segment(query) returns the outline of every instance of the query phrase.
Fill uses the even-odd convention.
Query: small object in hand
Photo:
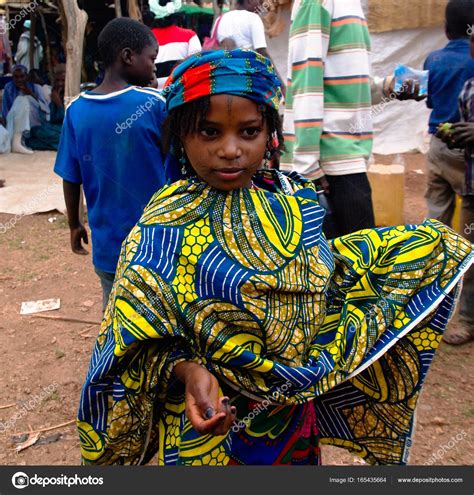
[[[413,85],[417,83],[419,84],[418,96],[420,97],[427,96],[428,92],[428,80],[429,70],[417,70],[399,63],[394,70],[395,83],[394,84],[394,89],[396,93],[400,93],[402,90],[412,92],[414,88]],[[404,83],[409,81],[411,82],[411,87],[407,88],[404,88]]]
[[[205,414],[205,418],[207,419],[211,419],[214,415],[214,409],[211,407],[210,407],[206,409]]]
[[[446,122],[438,125],[438,130],[448,135],[452,133],[453,131],[452,126],[453,128],[453,124],[448,122]]]

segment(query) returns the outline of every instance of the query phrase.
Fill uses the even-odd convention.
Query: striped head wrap
[[[245,97],[259,104],[266,104],[278,110],[281,97],[281,84],[269,59],[251,50],[235,49],[230,51],[224,50],[207,51],[191,56],[176,67],[168,79],[163,90],[163,94],[166,98],[168,111],[202,97],[220,94],[229,94]]]

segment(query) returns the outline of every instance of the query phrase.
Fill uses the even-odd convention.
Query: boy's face
[[[150,82],[154,77],[155,71],[155,61],[158,54],[158,44],[144,46],[145,47],[140,54],[131,50],[127,61],[128,71],[127,69],[128,82],[133,85],[142,86],[148,86]]]

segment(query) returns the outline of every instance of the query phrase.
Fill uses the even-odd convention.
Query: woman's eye
[[[215,137],[217,134],[217,129],[213,128],[204,128],[199,132],[205,137]]]
[[[261,129],[256,127],[250,127],[252,128],[247,128],[243,130],[243,132],[244,136],[249,137],[254,137],[258,135],[261,131]]]

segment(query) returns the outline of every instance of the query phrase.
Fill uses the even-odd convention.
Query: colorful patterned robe
[[[157,192],[123,245],[114,287],[82,392],[77,421],[84,464],[136,464],[149,462],[156,454],[158,464],[215,465],[242,464],[319,464],[319,441],[350,449],[372,464],[405,464],[411,443],[414,410],[431,360],[452,312],[460,279],[472,261],[472,244],[439,222],[362,231],[327,242],[321,228],[324,214],[312,185],[293,173],[287,178],[277,171],[256,175],[255,182],[261,188],[222,192],[196,180],[181,180]],[[228,394],[238,411],[236,422],[226,436],[198,435],[184,415],[183,387],[172,374],[173,365],[184,359],[200,363],[218,378],[223,393]]]

